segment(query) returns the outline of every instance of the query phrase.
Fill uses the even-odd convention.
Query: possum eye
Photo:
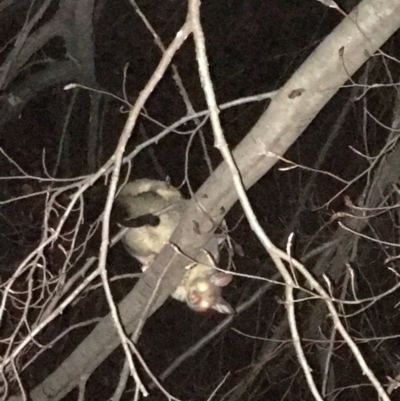
[[[197,290],[200,292],[206,292],[209,288],[209,284],[206,282],[199,282],[197,286]]]
[[[201,309],[208,309],[210,307],[210,303],[204,300],[202,300],[199,305]]]

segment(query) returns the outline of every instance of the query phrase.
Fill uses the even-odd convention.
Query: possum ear
[[[212,275],[210,281],[215,285],[221,287],[223,287],[229,284],[231,281],[233,277],[231,274],[222,272],[220,272]]]
[[[235,311],[232,307],[226,300],[221,297],[212,307],[215,310],[220,313],[227,314],[234,314],[235,312]]]

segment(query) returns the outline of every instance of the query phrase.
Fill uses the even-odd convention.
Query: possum
[[[140,179],[129,183],[122,189],[117,199],[117,203],[126,211],[127,219],[121,224],[129,228],[123,239],[123,243],[130,254],[142,263],[142,270],[145,271],[151,264],[168,241],[179,222],[181,216],[189,201],[183,198],[180,191],[166,182],[148,179]],[[192,267],[186,271],[179,285],[171,295],[175,299],[184,302],[193,310],[201,312],[211,308],[221,313],[234,313],[233,309],[227,301],[221,297],[221,288],[229,284],[232,279],[231,274],[218,271],[210,265],[210,260],[201,255],[199,263],[191,263]],[[216,235],[205,247],[212,255],[214,259],[218,261],[218,241]]]

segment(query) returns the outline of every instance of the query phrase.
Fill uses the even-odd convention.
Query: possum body
[[[179,223],[180,218],[187,205],[188,201],[184,199],[178,189],[166,182],[147,179],[141,179],[129,183],[120,191],[117,201],[126,212],[127,218],[123,224],[129,228],[123,239],[124,245],[131,255],[141,262],[143,272],[153,262],[155,258],[169,240],[173,232]],[[213,261],[209,254],[218,262],[218,238],[214,236],[204,248],[210,252],[204,252],[197,263],[192,263],[192,267],[186,271],[180,283],[171,296],[176,299],[186,303],[192,309],[196,311],[204,311],[212,308],[221,313],[234,313],[233,309],[227,301],[221,297],[221,288],[229,284],[232,278],[231,274],[218,271],[212,267]]]
[[[125,210],[127,218],[123,225],[131,228],[128,230],[123,239],[123,243],[130,254],[141,262],[144,270],[151,264],[157,255],[168,241],[179,222],[182,213],[186,206],[187,202],[177,189],[165,182],[147,179],[141,179],[129,183],[123,188],[118,197],[117,201]],[[142,218],[146,217],[144,223]]]

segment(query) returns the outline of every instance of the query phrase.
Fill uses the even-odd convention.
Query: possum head
[[[227,273],[219,272],[207,277],[201,277],[197,278],[190,283],[187,296],[187,303],[189,307],[196,311],[202,312],[211,308],[221,313],[229,314],[234,313],[234,309],[231,306],[221,295],[221,288],[229,284],[232,279],[232,275]]]

